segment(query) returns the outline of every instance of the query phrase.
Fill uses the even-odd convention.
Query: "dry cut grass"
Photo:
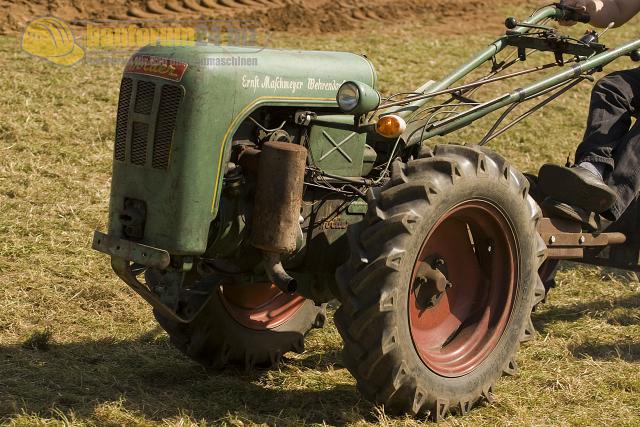
[[[16,39],[0,38],[0,88],[0,291],[0,420],[9,425],[290,425],[419,425],[423,421],[392,417],[359,397],[349,373],[341,366],[339,337],[332,324],[310,335],[305,355],[290,355],[279,369],[246,373],[229,370],[212,375],[179,354],[154,322],[147,306],[112,275],[106,258],[89,250],[92,230],[105,227],[119,70],[112,67],[55,67],[19,53]],[[447,419],[445,425],[640,425],[640,284],[634,275],[566,264],[559,274],[559,286],[534,318],[539,338],[522,349],[519,358],[521,374],[499,382],[496,402],[473,411],[468,417]],[[417,22],[387,27],[382,37],[378,28],[337,35],[292,36],[275,33],[273,43],[279,46],[366,51],[378,67],[382,91],[412,89],[425,79],[440,76],[489,40],[491,34],[448,34]],[[492,144],[523,170],[534,170],[545,161],[563,161],[579,140],[585,117],[589,89],[586,85]],[[454,137],[460,142],[477,141],[481,132],[472,126]],[[633,37],[633,28],[610,33],[609,44]],[[525,9],[513,6],[521,16]]]

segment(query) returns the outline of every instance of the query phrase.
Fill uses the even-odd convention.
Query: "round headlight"
[[[367,113],[375,109],[379,106],[381,99],[379,93],[372,87],[362,82],[356,81],[347,81],[341,85],[338,91],[336,100],[342,112],[348,114],[359,115]]]
[[[345,82],[339,89],[337,96],[337,101],[338,105],[343,112],[350,112],[354,110],[358,107],[360,99],[360,92],[358,86],[353,82]]]

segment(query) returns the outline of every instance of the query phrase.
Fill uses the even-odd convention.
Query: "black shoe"
[[[548,197],[542,202],[541,207],[545,217],[565,219],[576,222],[581,223],[583,231],[589,232],[591,233],[598,232],[602,227],[601,219],[599,215],[568,204],[557,201],[549,197]]]
[[[578,207],[589,212],[601,213],[612,207],[616,200],[617,195],[614,190],[607,186],[602,179],[587,169],[577,166],[569,168],[553,164],[545,164],[540,170],[538,179],[541,190],[546,194],[557,201],[565,203],[574,207]]]

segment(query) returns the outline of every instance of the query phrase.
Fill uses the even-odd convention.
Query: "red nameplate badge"
[[[152,76],[174,81],[179,83],[186,72],[188,64],[180,61],[148,55],[134,55],[129,61],[125,68],[125,73],[132,73]]]

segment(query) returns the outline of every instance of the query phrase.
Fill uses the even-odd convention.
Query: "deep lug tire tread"
[[[527,180],[502,157],[484,148],[455,145],[441,145],[432,150],[423,149],[417,159],[406,163],[394,162],[392,179],[382,188],[370,190],[368,194],[369,210],[363,222],[349,227],[352,256],[336,273],[342,304],[335,315],[335,323],[344,341],[343,362],[356,379],[358,388],[365,397],[385,406],[389,412],[410,414],[440,420],[452,412],[465,414],[482,401],[493,402],[494,381],[501,375],[514,375],[517,371],[516,355],[518,342],[498,370],[494,378],[473,386],[467,395],[450,395],[424,381],[419,373],[411,370],[428,368],[408,366],[408,352],[416,353],[411,343],[399,343],[398,321],[393,315],[397,305],[405,301],[398,293],[396,282],[399,278],[404,251],[416,232],[416,224],[433,213],[433,205],[445,203],[449,193],[456,190],[458,183],[483,177],[506,182],[506,187],[521,199],[522,209],[528,209],[529,235],[518,238],[531,238],[531,261],[536,271],[545,258],[546,247],[535,230],[542,214],[537,205],[528,195],[529,185]],[[531,274],[526,303],[529,311],[544,298],[544,285]],[[526,318],[519,326],[519,342],[528,341],[536,335],[529,313]]]
[[[195,361],[212,370],[218,370],[231,366],[240,367],[247,371],[257,368],[269,368],[279,364],[283,355],[290,351],[298,353],[304,352],[304,337],[310,330],[321,326],[320,318],[325,319],[325,305],[317,306],[311,301],[307,301],[293,316],[277,327],[271,330],[253,330],[241,325],[229,315],[217,292],[191,324],[180,324],[170,321],[154,311],[154,315],[159,323],[168,334],[173,345],[184,354]],[[200,303],[199,297],[188,303],[196,305]]]

